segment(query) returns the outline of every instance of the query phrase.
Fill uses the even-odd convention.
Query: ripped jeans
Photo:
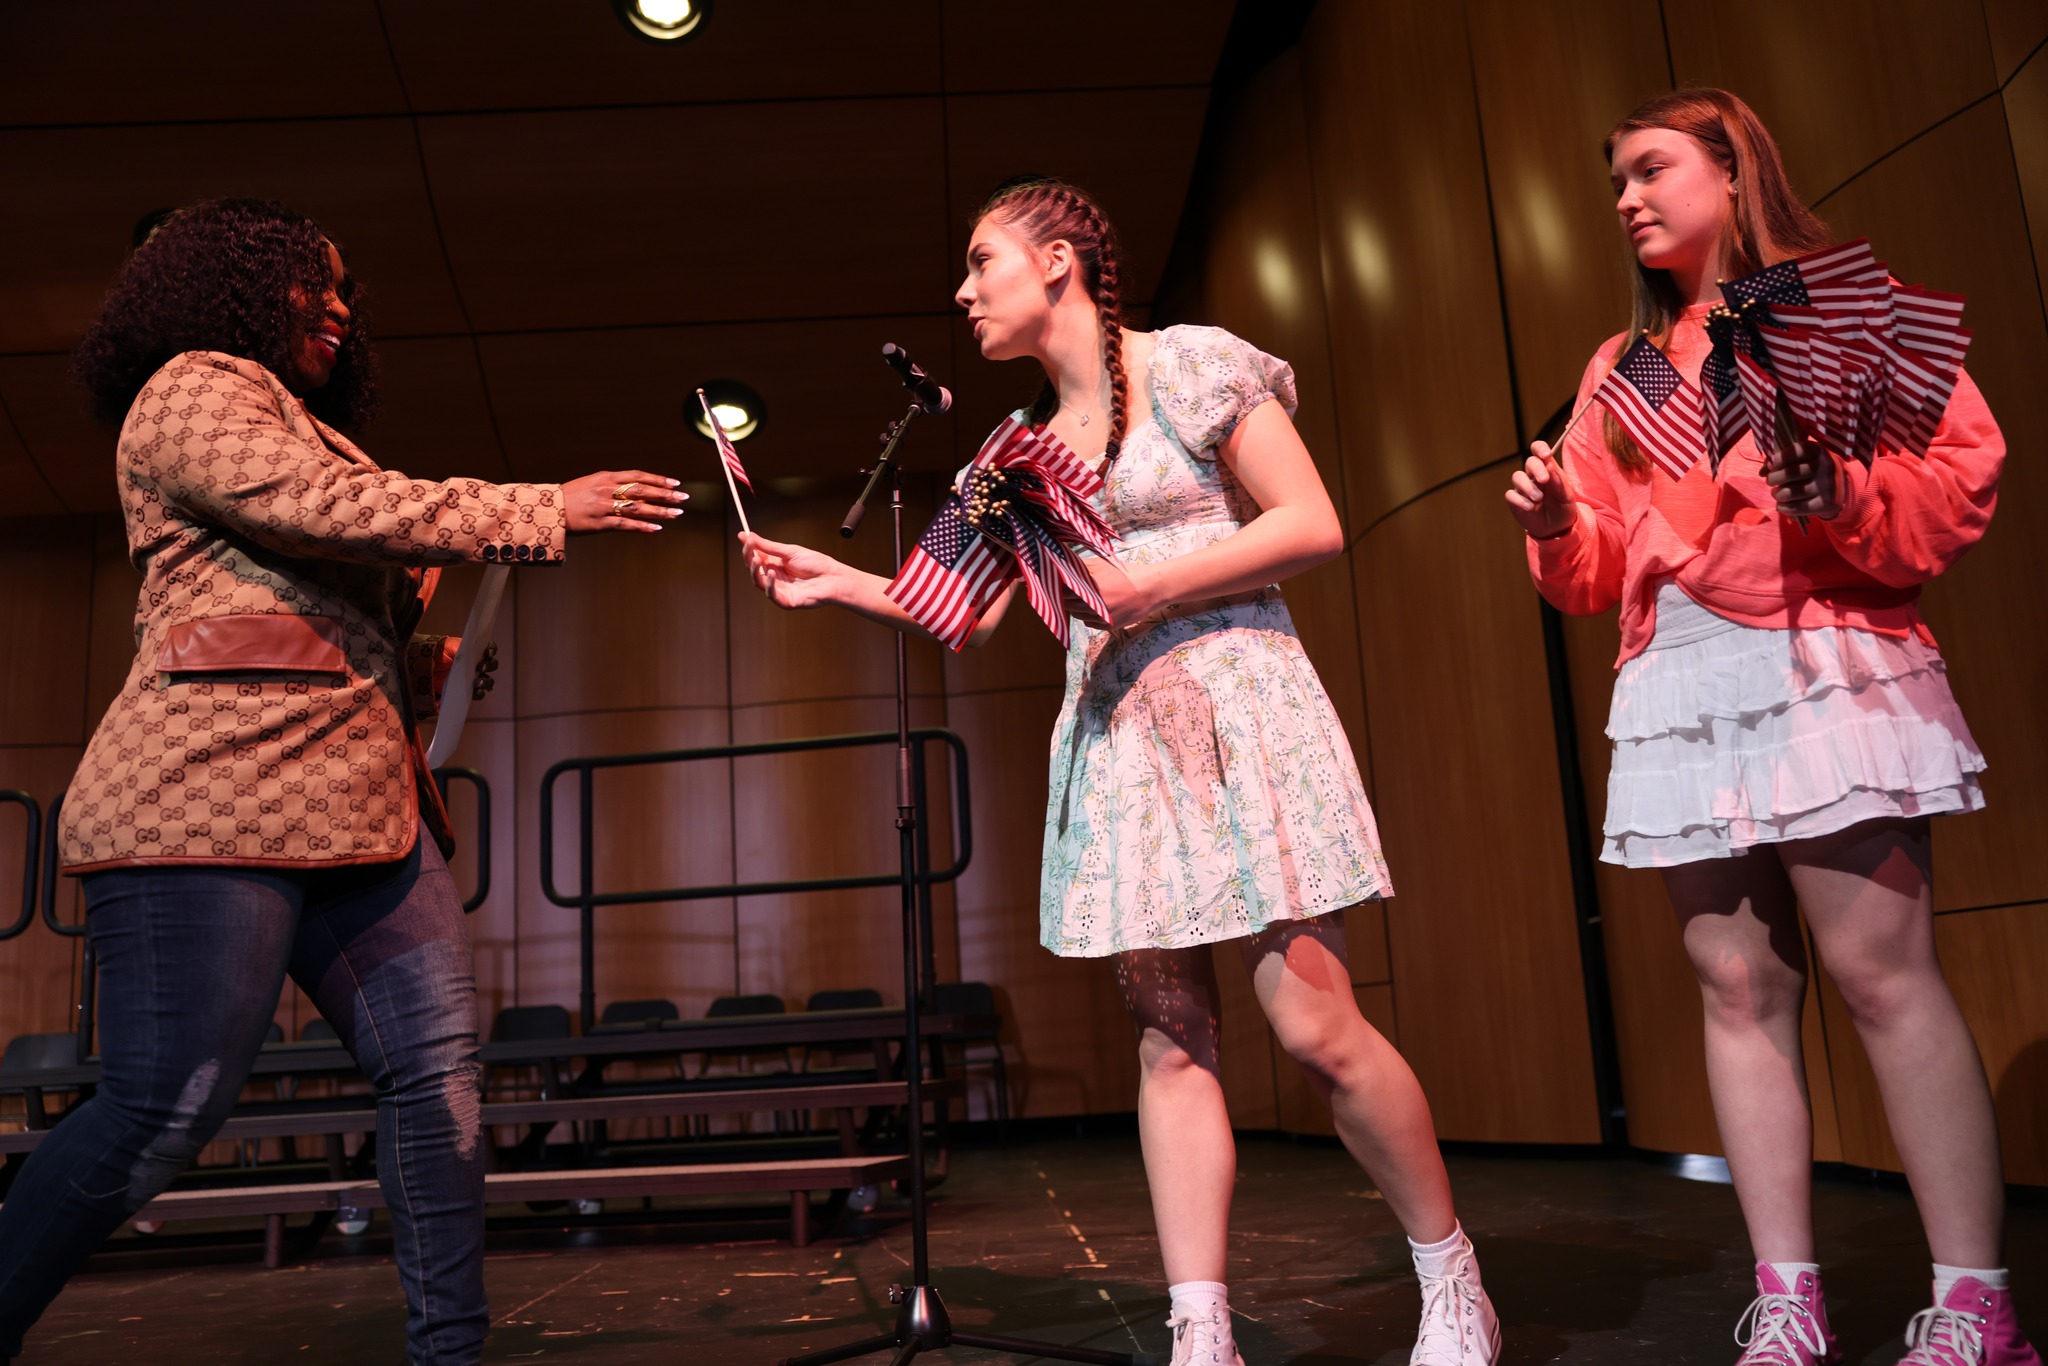
[[[474,975],[459,897],[439,851],[425,838],[399,863],[285,873],[250,867],[136,867],[89,874],[84,878],[89,928],[99,962],[98,1023],[105,1076],[94,1098],[70,1112],[28,1159],[0,1208],[0,1362],[21,1351],[23,1336],[77,1267],[194,1158],[232,1110],[273,1018],[286,973],[312,998],[377,1092],[377,1173],[394,1229],[395,1257],[409,1306],[408,1349],[413,1366],[451,1366],[478,1362],[489,1321],[483,1286],[484,1176]]]

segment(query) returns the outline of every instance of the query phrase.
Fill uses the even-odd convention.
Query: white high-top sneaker
[[[1228,1308],[1226,1304],[1211,1315],[1171,1315],[1167,1321],[1174,1334],[1170,1366],[1245,1366],[1235,1347]]]
[[[1425,1273],[1420,1256],[1416,1258],[1423,1303],[1417,1342],[1410,1358],[1411,1366],[1491,1366],[1498,1358],[1501,1340],[1498,1318],[1480,1282],[1470,1242],[1445,1260],[1442,1276]]]

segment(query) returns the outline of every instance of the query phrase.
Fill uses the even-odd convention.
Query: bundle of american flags
[[[1663,470],[1680,478],[1705,454],[1714,470],[1745,433],[1756,433],[1766,449],[1774,438],[1780,397],[1799,431],[1839,454],[1869,465],[1880,444],[1923,457],[1954,389],[1972,334],[1961,326],[1962,297],[1895,284],[1865,239],[1857,239],[1721,283],[1724,302],[1710,311],[1706,324],[1712,345],[1696,389],[1645,338],[1639,337],[1594,393]]]
[[[1098,617],[1108,613],[1093,580],[1072,549],[1078,544],[1111,561],[1114,532],[1089,501],[1103,488],[1103,478],[1058,440],[1013,418],[1005,420],[988,439],[885,592],[915,620],[955,651],[963,648],[987,606],[1010,584],[1022,578],[1031,605],[1064,648],[1070,640],[1062,586]]]

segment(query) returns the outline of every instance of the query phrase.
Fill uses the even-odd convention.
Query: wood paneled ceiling
[[[552,480],[601,466],[641,465],[708,482],[716,467],[680,416],[694,385],[709,377],[741,378],[763,394],[769,419],[742,453],[764,490],[780,478],[852,477],[902,403],[878,356],[883,341],[903,344],[961,396],[955,416],[922,424],[905,449],[913,468],[957,466],[995,418],[1034,392],[1035,371],[980,361],[952,303],[968,215],[990,185],[1021,170],[1069,175],[1102,197],[1124,237],[1130,298],[1141,321],[1172,245],[1232,0],[1045,0],[1026,6],[991,0],[721,0],[697,37],[659,46],[628,33],[605,0],[219,0],[200,7],[125,0],[0,5],[0,517],[113,509],[110,435],[88,422],[67,355],[121,264],[134,223],[147,210],[225,194],[276,198],[314,216],[349,250],[379,346],[384,412],[364,442],[382,464],[422,475]]]

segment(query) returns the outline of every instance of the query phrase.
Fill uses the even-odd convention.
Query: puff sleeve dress
[[[1041,888],[1041,942],[1060,956],[1090,957],[1143,948],[1185,947],[1250,935],[1280,921],[1307,918],[1393,893],[1357,765],[1329,698],[1302,648],[1280,591],[1272,585],[1223,598],[1181,604],[1123,630],[1103,631],[1076,622],[1066,660],[1066,697],[1053,734]],[[1158,331],[1149,368],[1150,410],[1136,411],[1097,504],[1119,535],[1118,556],[1133,565],[1164,562],[1226,538],[1260,512],[1215,449],[1246,414],[1270,397],[1295,410],[1291,368],[1221,329],[1182,326]]]

